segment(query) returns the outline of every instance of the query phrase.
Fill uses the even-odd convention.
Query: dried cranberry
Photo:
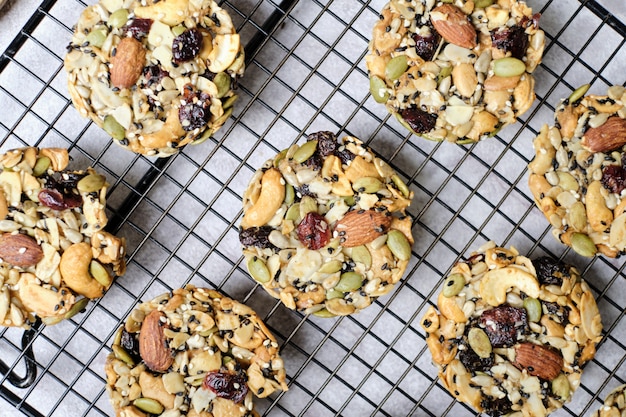
[[[400,111],[400,115],[406,122],[412,130],[416,133],[425,133],[431,131],[435,126],[437,120],[437,116],[433,115],[421,110],[416,107],[410,107]]]
[[[38,198],[41,204],[54,210],[63,210],[78,207],[82,205],[82,198],[80,195],[69,193],[63,193],[56,189],[43,188],[38,194]]]
[[[241,403],[247,395],[248,387],[246,383],[246,379],[244,375],[228,372],[212,371],[214,372],[208,372],[203,382],[203,387],[215,393],[218,397],[231,400],[235,403]]]
[[[459,359],[466,369],[472,373],[477,372],[483,372],[488,371],[492,367],[494,363],[494,359],[493,354],[486,358],[482,358],[477,355],[469,346],[465,345],[465,349],[459,351]]]
[[[620,194],[626,187],[626,170],[622,166],[612,165],[607,165],[602,170],[602,177],[601,181],[604,187],[612,193]]]
[[[413,34],[412,37],[415,42],[416,54],[426,61],[431,61],[433,58],[438,46],[440,42],[441,37],[435,30],[431,30],[431,32],[429,35],[423,36],[417,33]]]
[[[489,310],[485,310],[481,315],[480,322],[490,340],[493,347],[509,347],[514,345],[517,341],[518,334],[525,334],[528,329],[528,322],[526,310],[523,308],[518,308],[506,305],[502,305]]]
[[[121,347],[132,357],[135,362],[140,362],[141,360],[139,349],[139,344],[138,337],[134,334],[130,333],[123,327],[122,331],[120,343]]]
[[[154,84],[160,83],[163,78],[169,75],[168,71],[163,70],[161,66],[157,65],[152,65],[144,67],[142,74],[146,81],[145,81],[144,85],[149,87]]]
[[[543,285],[554,285],[561,286],[563,282],[563,277],[569,277],[569,269],[567,265],[562,262],[547,256],[545,256],[531,261],[535,269],[539,283]]]
[[[197,128],[200,128],[207,124],[211,116],[210,109],[209,109],[211,102],[210,97],[207,93],[196,91],[191,84],[184,85],[184,93],[179,110],[179,119],[184,130],[187,131],[191,131]]]
[[[153,22],[151,19],[135,18],[128,24],[126,28],[126,32],[132,34],[130,35],[139,41],[141,41],[149,32]]]
[[[199,30],[193,28],[186,31],[174,38],[172,46],[173,61],[178,64],[191,60],[197,56],[202,46],[203,37]]]
[[[529,43],[528,36],[525,32],[525,28],[518,25],[516,25],[509,28],[491,31],[492,46],[502,50],[506,53],[510,51],[512,56],[520,60],[525,56]]]
[[[273,229],[268,226],[263,226],[259,227],[253,227],[245,229],[240,230],[239,237],[240,242],[244,246],[253,246],[261,248],[274,248],[274,245],[272,245],[268,238],[269,235]]]
[[[323,157],[326,157],[333,154],[337,148],[337,141],[336,137],[332,132],[326,131],[321,131],[308,135],[307,140],[309,141],[313,140],[317,140],[318,142],[316,153]]]
[[[484,411],[482,411],[492,417],[499,417],[508,414],[512,411],[512,404],[508,397],[496,398],[491,396],[487,396],[482,399],[480,404]]]
[[[331,235],[331,231],[329,226],[323,216],[315,212],[309,212],[297,227],[297,234],[301,243],[311,250],[316,250],[322,248],[330,241]]]

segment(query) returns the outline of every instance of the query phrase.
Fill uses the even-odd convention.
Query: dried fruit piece
[[[174,38],[172,45],[172,53],[174,62],[178,64],[192,60],[197,56],[202,47],[203,37],[199,30],[194,28],[187,30]]]
[[[471,372],[484,372],[489,370],[493,366],[494,362],[494,357],[495,356],[491,355],[485,358],[480,357],[474,352],[475,351],[464,344],[464,349],[459,351],[459,359],[466,368]]]
[[[431,11],[430,16],[431,22],[435,29],[447,42],[465,48],[472,49],[477,46],[476,39],[476,31],[469,18],[463,11],[456,6],[451,4],[444,4],[437,7]]]
[[[509,347],[514,345],[517,341],[519,336],[528,332],[528,322],[526,310],[522,308],[518,308],[510,306],[499,306],[483,312],[480,318],[480,322],[494,347]]]
[[[432,61],[432,60],[441,40],[441,37],[436,31],[432,30],[430,34],[424,36],[415,32],[412,37],[415,42],[415,47],[417,55],[426,61]]]
[[[141,42],[131,37],[126,37],[121,40],[116,49],[116,53],[111,59],[111,67],[110,72],[112,85],[120,89],[129,88],[135,84],[142,72],[144,67],[146,52]]]
[[[317,152],[320,156],[325,158],[333,154],[336,150],[338,146],[337,139],[333,133],[329,131],[320,131],[308,135],[307,140],[309,141],[316,140],[318,144],[317,147]]]
[[[323,216],[315,212],[308,212],[297,227],[297,234],[300,241],[304,246],[311,250],[317,250],[325,246],[330,241],[331,235],[331,231],[329,226]]]
[[[593,153],[600,152],[607,153],[620,148],[626,144],[626,120],[618,116],[612,116],[607,119],[605,123],[597,127],[588,129],[580,142],[583,147]]]
[[[613,165],[609,165],[602,168],[602,176],[601,181],[603,186],[612,193],[620,194],[626,187],[626,170],[623,166]]]
[[[137,364],[141,359],[139,351],[139,341],[135,334],[129,333],[123,326],[121,330],[120,341],[120,345],[133,359]]]
[[[152,19],[134,18],[125,28],[126,32],[131,34],[132,37],[140,41],[147,36],[150,31],[153,21]]]
[[[386,213],[373,210],[354,210],[347,213],[343,218],[339,220],[335,227],[335,230],[340,238],[341,245],[348,247],[359,246],[370,242],[387,232],[391,223],[391,217]]]
[[[268,239],[269,235],[273,229],[269,226],[263,226],[259,227],[253,227],[245,229],[241,229],[239,234],[239,238],[240,242],[243,246],[253,246],[258,247],[263,249],[268,248],[272,248],[274,247]]]
[[[547,256],[544,256],[531,261],[534,267],[535,267],[537,278],[540,284],[545,285],[552,285],[561,286],[563,282],[563,278],[569,278],[569,269],[567,265],[560,261]]]
[[[529,45],[529,40],[528,36],[525,32],[525,28],[519,25],[515,25],[511,27],[498,29],[491,32],[492,46],[502,50],[505,52],[511,52],[511,56],[521,60],[526,54],[527,49]]]
[[[560,352],[544,346],[528,342],[524,342],[515,347],[516,356],[513,364],[522,369],[526,369],[529,374],[550,381],[554,380],[560,373],[563,367],[563,358]]]
[[[60,211],[77,207],[82,206],[82,198],[79,194],[63,193],[55,189],[42,189],[38,194],[38,198],[41,204],[54,210]]]
[[[37,242],[31,237],[24,234],[19,234],[3,233],[0,237],[0,259],[5,262],[18,267],[25,268],[36,265],[43,257],[43,251]]]
[[[400,110],[399,114],[406,123],[407,123],[411,130],[418,134],[425,133],[430,131],[434,128],[437,121],[437,116],[424,111],[416,107],[411,107],[404,109]]]
[[[173,363],[173,358],[170,350],[165,344],[164,328],[169,327],[162,318],[165,319],[165,315],[158,310],[154,310],[146,316],[142,324],[139,336],[139,349],[140,355],[148,368],[155,372],[166,372]]]
[[[215,393],[219,397],[231,400],[235,403],[242,403],[248,391],[248,388],[245,375],[229,372],[221,372],[215,371],[213,372],[208,372],[203,382],[203,388],[207,389]]]

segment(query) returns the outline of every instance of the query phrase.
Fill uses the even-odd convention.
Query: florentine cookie
[[[491,416],[544,416],[559,408],[568,400],[579,385],[583,365],[594,357],[596,344],[601,338],[601,318],[593,294],[576,269],[547,257],[531,260],[521,255],[514,249],[499,248],[490,242],[471,255],[467,261],[455,264],[445,282],[437,300],[438,312],[431,305],[421,322],[427,334],[426,340],[434,362],[438,366],[440,380],[454,397]]]
[[[308,141],[300,146],[295,144],[267,162],[255,173],[243,197],[244,215],[241,223],[240,236],[249,272],[272,296],[279,298],[289,308],[326,317],[351,314],[369,306],[374,299],[389,292],[402,276],[410,259],[413,240],[411,232],[411,219],[403,214],[414,195],[392,168],[354,137],[345,137],[340,141],[330,132],[318,132],[308,136]]]
[[[599,409],[592,413],[590,417],[619,417],[623,415],[626,410],[626,385],[622,385],[615,388],[606,398],[603,406]]]
[[[454,2],[407,0],[392,0],[383,9],[374,27],[366,62],[370,79],[370,91],[375,101],[385,104],[387,108],[404,126],[415,134],[432,140],[471,143],[496,134],[502,126],[516,122],[516,118],[528,110],[535,99],[533,72],[541,60],[545,42],[544,32],[538,28],[539,13],[534,15],[524,2],[509,0],[458,0]]]
[[[626,249],[626,148],[626,92],[623,86],[614,86],[608,89],[608,95],[590,95],[583,97],[589,87],[585,85],[575,91],[572,95],[557,106],[555,116],[555,126],[544,125],[534,142],[535,156],[529,165],[529,186],[537,205],[552,225],[554,236],[583,256],[593,256],[598,252],[610,257],[622,255]]]
[[[85,307],[89,299],[101,297],[113,282],[113,277],[125,273],[125,240],[104,231],[107,220],[105,209],[107,187],[106,178],[89,168],[85,171],[66,171],[69,160],[67,149],[30,147],[12,150],[0,156],[0,284],[0,325],[28,327],[39,317],[45,324],[54,324],[77,313]]]
[[[117,417],[154,415],[232,417],[258,416],[253,407],[253,396],[263,398],[278,390],[287,390],[285,368],[278,352],[278,345],[275,338],[252,309],[215,291],[189,285],[183,289],[177,289],[171,294],[167,293],[139,305],[117,333],[106,362],[107,390]]]
[[[231,116],[233,104],[237,97],[233,90],[244,69],[244,51],[229,15],[212,0],[163,0],[159,1],[101,0],[98,4],[85,8],[78,21],[64,63],[68,76],[70,97],[82,116],[89,117],[112,137],[116,143],[137,153],[160,156],[172,155],[189,143],[200,143],[216,131]]]

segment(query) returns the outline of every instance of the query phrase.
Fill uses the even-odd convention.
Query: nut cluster
[[[125,270],[125,241],[102,230],[107,222],[105,211],[107,184],[104,176],[98,174],[91,168],[85,171],[73,171],[65,170],[70,160],[66,149],[29,147],[10,151],[0,156],[0,274],[0,325],[28,327],[38,316],[45,324],[54,324],[83,310],[90,299],[101,297],[112,284],[114,276],[123,274]]]
[[[580,383],[583,365],[594,357],[596,344],[601,338],[602,326],[599,311],[592,293],[575,268],[547,258],[531,260],[519,254],[515,249],[499,248],[489,241],[466,261],[456,264],[452,269],[437,300],[438,311],[431,305],[422,320],[422,325],[428,335],[426,341],[444,386],[459,400],[489,415],[506,415],[524,410],[524,415],[545,416],[567,402]]]

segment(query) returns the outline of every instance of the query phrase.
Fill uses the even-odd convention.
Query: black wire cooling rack
[[[189,282],[218,289],[256,309],[280,341],[291,390],[256,403],[263,414],[274,416],[475,416],[470,408],[454,401],[438,382],[418,320],[434,301],[441,278],[453,264],[489,239],[537,257],[546,253],[564,259],[582,270],[597,296],[606,331],[595,360],[588,364],[574,399],[554,416],[582,416],[597,408],[609,390],[626,381],[626,345],[621,336],[626,330],[626,283],[621,260],[583,259],[563,247],[552,237],[544,217],[535,207],[526,186],[526,166],[533,154],[531,142],[543,123],[551,122],[555,104],[581,84],[592,83],[592,92],[603,93],[609,85],[624,83],[626,70],[625,26],[594,1],[560,0],[528,0],[533,9],[542,13],[541,23],[547,35],[545,59],[536,72],[538,101],[524,117],[492,139],[469,147],[429,142],[406,134],[403,128],[369,97],[367,75],[363,61],[372,26],[385,1],[232,0],[225,3],[246,45],[248,64],[233,117],[213,138],[172,158],[157,160],[134,155],[114,145],[100,129],[80,117],[68,100],[62,61],[72,26],[86,3],[78,0],[44,0],[0,58],[0,134],[2,151],[25,145],[68,147],[77,166],[92,165],[105,174],[112,185],[109,197],[110,230],[128,238],[129,268],[101,300],[89,304],[86,312],[55,326],[36,326],[30,331],[8,329],[0,330],[0,395],[16,409],[0,411],[0,415],[57,416],[112,416],[105,389],[103,366],[115,330],[137,303]],[[354,317],[320,319],[289,311],[268,295],[246,274],[237,237],[242,194],[251,175],[264,161],[310,132],[329,130],[362,138],[402,175],[416,195],[410,210],[416,242],[406,276],[393,292]]]

